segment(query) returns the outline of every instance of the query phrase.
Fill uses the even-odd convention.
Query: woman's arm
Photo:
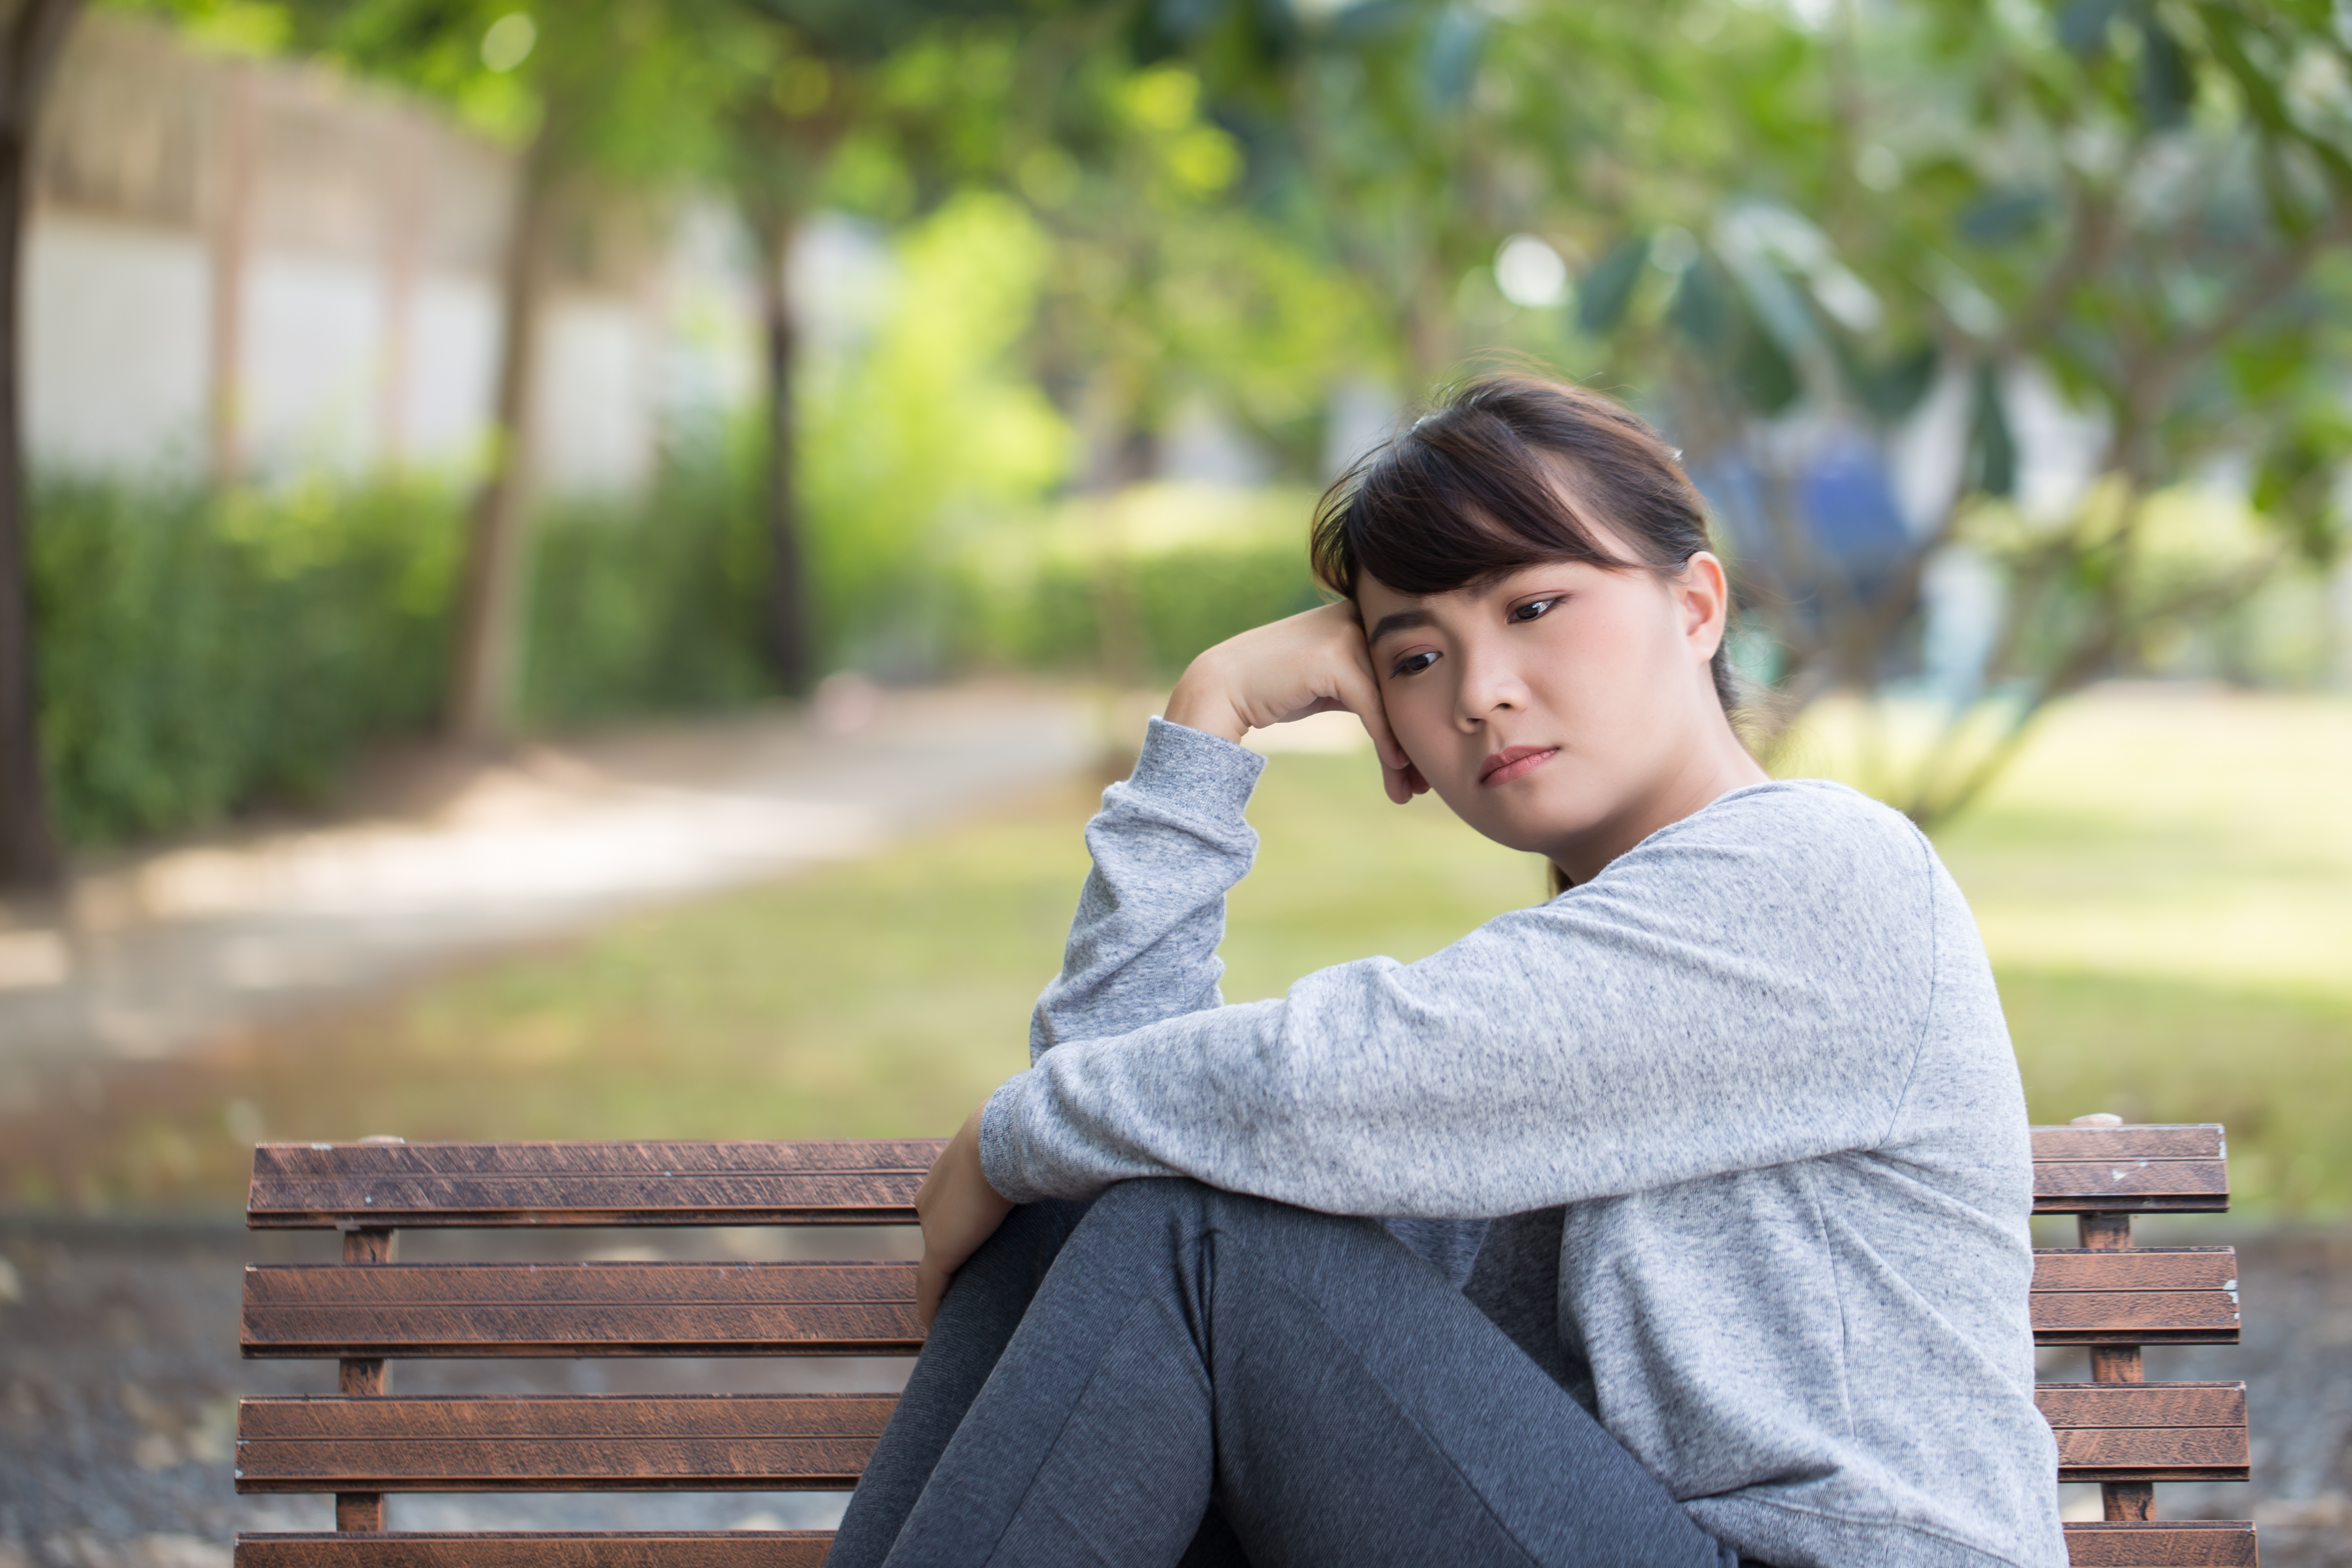
[[[1031,1055],[1033,1066],[1070,1043],[1129,1037],[1147,1025],[1219,1007],[1224,893],[1250,868],[1257,839],[1242,815],[1264,762],[1237,745],[1249,731],[1335,710],[1356,712],[1372,738],[1391,798],[1401,803],[1424,788],[1389,730],[1353,605],[1339,602],[1246,632],[1195,658],[1171,696],[1166,721],[1153,720],[1132,776],[1108,789],[1087,835],[1092,860],[1060,970],[1032,1013]],[[928,1175],[917,1202],[926,1247],[919,1275],[919,1310],[928,1325],[954,1271],[992,1232],[1011,1205],[986,1180],[979,1155],[980,1112],[975,1110]]]
[[[1832,785],[1758,786],[1659,834],[1562,900],[1501,917],[1420,964],[1373,959],[1315,973],[1277,1000],[1199,1012],[1060,1051],[1003,1086],[988,1104],[975,1142],[990,1186],[1009,1199],[1085,1195],[1125,1177],[1176,1174],[1327,1212],[1465,1218],[1507,1214],[1880,1143],[1893,1125],[1926,1027],[1934,967],[1936,871],[1927,847],[1893,813]]]
[[[1220,1005],[1218,946],[1223,935],[1225,893],[1250,869],[1257,842],[1243,814],[1265,760],[1223,739],[1154,718],[1131,777],[1106,790],[1102,808],[1085,830],[1092,864],[1080,895],[1060,971],[1045,988],[1031,1016],[1031,1062],[1066,1042],[1117,1037],[1158,1021]]]
[[[1031,1018],[1032,1064],[1058,1045],[1124,1035],[1150,1023],[1221,1005],[1217,948],[1223,935],[1224,896],[1253,862],[1257,838],[1242,816],[1264,762],[1237,745],[1249,731],[1339,708],[1360,714],[1380,750],[1392,798],[1410,799],[1412,786],[1381,711],[1352,605],[1338,603],[1255,629],[1203,653],[1189,668],[1169,701],[1166,721],[1153,720],[1131,778],[1110,787],[1086,833],[1093,866],[1083,889],[1059,973],[1044,993]]]

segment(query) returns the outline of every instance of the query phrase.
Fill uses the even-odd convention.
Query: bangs
[[[1538,563],[1570,560],[1617,569],[1677,568],[1706,542],[1703,510],[1667,447],[1629,410],[1579,389],[1512,377],[1480,382],[1360,461],[1328,490],[1317,510],[1310,547],[1315,575],[1329,591],[1352,599],[1366,574],[1401,594],[1422,596],[1449,592]],[[1657,529],[1661,511],[1680,526]]]

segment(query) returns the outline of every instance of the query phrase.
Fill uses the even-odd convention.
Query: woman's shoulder
[[[1940,866],[1926,839],[1903,815],[1847,786],[1824,780],[1797,779],[1766,782],[1729,792],[1696,814],[1659,831],[1612,866],[1591,886],[1596,894],[1612,883],[1640,903],[1695,903],[1729,922],[1750,926],[1759,921],[1821,934],[1825,928],[1910,926],[1930,918]]]
[[[1845,784],[1824,779],[1800,778],[1771,781],[1731,790],[1691,816],[1654,836],[1655,840],[1685,839],[1695,846],[1749,846],[1758,849],[1807,855],[1837,852],[1836,858],[1883,856],[1917,867],[1933,861],[1933,850],[1918,829],[1901,813]]]

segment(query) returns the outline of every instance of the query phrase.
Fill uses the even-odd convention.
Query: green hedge
[[[443,486],[393,481],[235,490],[113,480],[51,479],[36,488],[32,569],[46,757],[63,833],[86,846],[211,824],[258,802],[317,797],[369,740],[428,730],[441,701],[463,530],[461,497]],[[943,552],[841,656],[896,679],[982,666],[1088,673],[1099,668],[1103,605],[1134,618],[1133,646],[1150,675],[1168,679],[1210,643],[1317,603],[1289,495],[1257,501],[1162,491],[1139,496],[1125,550],[1108,559],[1066,513],[1006,519],[965,555]],[[551,505],[537,521],[523,713],[532,728],[559,729],[636,714],[723,707],[770,692],[761,637],[766,552],[747,487],[717,458],[674,469],[641,501]]]
[[[1199,651],[1242,631],[1321,603],[1301,547],[1205,545],[1125,558],[1110,563],[1055,560],[1018,584],[968,585],[959,601],[967,622],[954,645],[978,661],[1003,666],[1074,672],[1094,670],[1103,658],[1102,615],[1106,605],[1135,618],[1134,646],[1149,676],[1171,679]]]
[[[61,831],[75,844],[96,844],[204,826],[259,800],[314,798],[369,739],[427,730],[440,704],[463,528],[460,499],[444,487],[391,482],[254,491],[89,479],[51,479],[36,487],[31,562],[45,756]],[[741,700],[762,690],[755,605],[761,571],[754,532],[723,477],[687,472],[636,506],[554,506],[539,522],[524,710],[533,724],[554,725]]]
[[[1212,487],[1161,483],[1137,487],[1113,498],[1077,498],[1042,516],[1009,519],[973,536],[945,567],[953,584],[951,647],[965,661],[1066,671],[1095,671],[1103,658],[1102,616],[1107,613],[1132,617],[1122,639],[1150,677],[1171,679],[1201,650],[1239,632],[1322,602],[1307,560],[1306,534],[1315,492],[1287,488],[1240,492]]]
[[[389,485],[338,493],[310,487],[274,496],[92,480],[43,482],[35,493],[31,571],[45,753],[60,827],[70,841],[90,843],[163,832],[214,820],[257,796],[317,793],[366,737],[425,723],[440,691],[457,531],[454,510],[435,493]]]
[[[634,714],[726,706],[751,700],[773,689],[762,651],[762,601],[767,574],[767,549],[747,495],[717,468],[675,471],[648,500],[627,503],[577,503],[551,510],[540,521],[536,542],[523,711],[533,727],[552,730]]]

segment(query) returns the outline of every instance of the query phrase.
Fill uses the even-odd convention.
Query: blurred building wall
[[[347,474],[391,465],[463,472],[479,454],[502,329],[499,285],[514,175],[512,157],[424,108],[304,66],[201,57],[161,27],[100,13],[85,17],[68,47],[43,118],[26,281],[27,433],[36,463],[56,468],[270,477],[319,468]],[[660,438],[657,377],[682,289],[707,316],[714,288],[726,314],[741,290],[703,246],[704,276],[681,279],[648,215],[616,205],[583,215],[564,245],[542,344],[535,444],[543,480],[556,491],[627,491],[646,479]]]

